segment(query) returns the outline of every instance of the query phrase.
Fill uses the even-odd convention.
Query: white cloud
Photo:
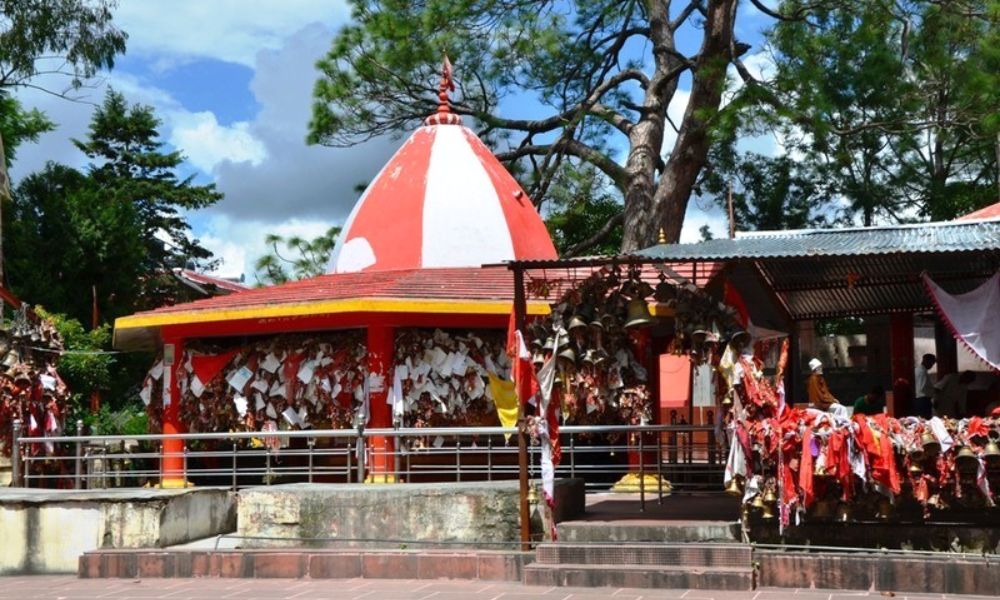
[[[689,202],[686,213],[680,237],[680,243],[691,243],[702,240],[701,227],[707,225],[714,238],[723,238],[728,236],[728,220],[722,208],[707,200],[701,201],[693,196]]]
[[[116,24],[129,34],[128,48],[133,54],[156,55],[161,67],[181,65],[185,58],[206,57],[254,67],[256,54],[263,49],[281,48],[287,38],[309,23],[321,23],[329,28],[346,22],[350,15],[345,0],[319,3],[314,0],[172,0],[168,2],[145,0],[122,0],[115,14]]]
[[[220,214],[211,217],[202,227],[202,234],[199,238],[200,242],[221,261],[214,274],[224,277],[238,278],[244,274],[248,284],[254,284],[254,264],[259,257],[272,251],[265,243],[265,235],[273,233],[286,238],[293,236],[312,239],[325,233],[335,223],[318,219],[307,219],[293,218],[282,221],[241,220]]]
[[[263,143],[254,137],[247,122],[236,122],[229,126],[224,126],[219,124],[214,113],[207,111],[194,113],[179,111],[172,118],[172,132],[169,140],[172,145],[183,150],[185,156],[189,162],[206,173],[212,173],[216,166],[223,162],[242,163],[258,166],[267,158],[267,151]]]

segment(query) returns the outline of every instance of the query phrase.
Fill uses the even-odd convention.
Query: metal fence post
[[[456,473],[457,481],[460,482],[461,480],[461,455],[460,451],[461,445],[460,440],[456,440],[455,452],[456,454]]]
[[[186,443],[183,450],[183,464],[182,481],[184,486],[188,486],[188,449]]]
[[[662,442],[662,432],[657,432],[657,470],[658,504],[662,506],[663,500],[663,480],[662,465],[663,461]]]
[[[237,490],[238,486],[237,474],[238,470],[237,451],[237,444],[233,442],[232,447],[232,488],[234,492]]]
[[[75,455],[75,472],[74,489],[81,489],[82,463],[82,442],[77,440]],[[77,420],[76,435],[81,437],[83,434],[83,420]]]
[[[345,453],[346,457],[346,482],[351,483],[352,468],[353,464],[352,459],[352,454],[351,443],[349,440],[346,445]]]
[[[644,456],[644,432],[640,431],[638,434],[639,438],[638,448],[639,460],[639,479],[640,501],[640,512],[645,512],[645,479]]]
[[[569,437],[570,439],[570,474],[571,478],[575,478],[575,465],[576,461],[575,454],[575,435],[571,433]]]
[[[493,447],[492,436],[488,436],[487,441],[487,471],[488,481],[492,481],[493,462]]]
[[[308,454],[308,484],[313,482],[313,458],[314,449],[316,442],[315,438],[307,438]]]
[[[271,451],[270,446],[265,444],[265,450],[266,458],[264,479],[265,481],[265,485],[270,485],[271,481]]]
[[[22,421],[19,419],[14,419],[12,426],[12,445],[11,449],[12,471],[12,480],[11,485],[14,487],[21,487],[20,476],[20,441],[22,426]]]

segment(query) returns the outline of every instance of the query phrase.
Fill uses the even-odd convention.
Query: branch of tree
[[[562,256],[569,257],[577,256],[581,253],[593,247],[604,240],[615,228],[623,223],[624,217],[624,212],[620,212],[611,218],[596,232],[590,237],[576,244],[567,250]]]
[[[584,160],[598,168],[620,187],[623,187],[628,178],[627,173],[623,167],[589,145],[574,139],[559,140],[556,144],[536,145],[526,145],[510,151],[496,154],[497,158],[503,162],[513,161],[526,156],[547,154],[551,151],[559,151]]]

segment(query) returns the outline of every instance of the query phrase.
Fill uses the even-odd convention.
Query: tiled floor
[[[855,600],[863,598],[928,599],[956,598],[969,599],[987,597],[893,594],[886,592],[846,592],[814,590],[760,590],[752,592],[728,592],[693,590],[647,590],[600,588],[594,589],[529,587],[517,584],[467,581],[387,580],[356,579],[346,580],[255,580],[213,579],[83,580],[70,576],[0,577],[0,600],[57,600],[118,599],[223,600],[229,598],[244,600],[317,600],[329,598],[335,600],[477,600],[601,600],[611,598],[615,600],[678,599],[693,600]]]

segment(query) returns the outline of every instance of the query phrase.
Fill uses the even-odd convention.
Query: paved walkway
[[[812,590],[760,590],[752,592],[725,592],[694,590],[646,590],[599,588],[594,589],[529,587],[517,584],[462,581],[392,580],[367,580],[361,579],[316,581],[306,580],[161,579],[133,580],[80,580],[70,576],[38,576],[34,577],[0,577],[0,600],[83,600],[87,599],[194,600],[223,600],[229,598],[244,600],[361,600],[601,600],[611,598],[615,600],[675,600],[857,600],[865,598],[926,599],[953,598],[967,600],[986,597],[927,595],[909,595],[872,592],[847,592]]]

